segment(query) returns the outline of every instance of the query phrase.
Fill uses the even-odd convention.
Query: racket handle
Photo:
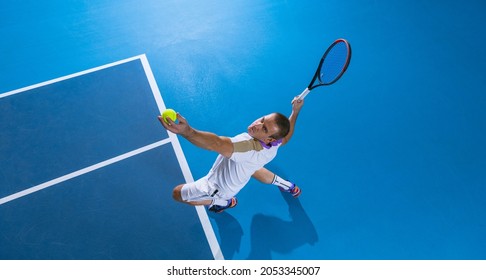
[[[296,98],[299,100],[303,100],[307,95],[310,91],[309,88],[307,88]]]

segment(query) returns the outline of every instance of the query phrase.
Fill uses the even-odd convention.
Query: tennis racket
[[[344,39],[338,39],[331,44],[326,51],[322,57],[320,61],[316,71],[309,85],[297,98],[300,100],[304,99],[311,90],[317,87],[330,85],[334,83],[341,78],[345,71],[346,71],[351,59],[351,47],[349,43]]]

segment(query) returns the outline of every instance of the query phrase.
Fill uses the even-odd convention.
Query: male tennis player
[[[207,175],[194,182],[176,186],[173,191],[173,198],[177,201],[193,205],[208,205],[210,211],[220,213],[226,209],[235,207],[237,203],[236,195],[248,182],[252,177],[264,183],[278,186],[281,191],[288,192],[294,197],[298,197],[301,192],[300,188],[293,183],[282,178],[263,167],[275,157],[280,146],[285,145],[293,135],[297,118],[304,102],[294,97],[292,104],[292,112],[289,118],[279,113],[271,113],[256,120],[248,127],[247,132],[231,138],[220,136],[213,133],[197,130],[190,126],[185,118],[177,112],[177,123],[167,118],[168,124],[159,116],[160,123],[168,130],[183,137],[196,146],[219,153],[218,157]]]

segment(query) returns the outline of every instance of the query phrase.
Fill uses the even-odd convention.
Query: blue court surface
[[[46,259],[187,260],[223,259],[304,260],[486,260],[486,33],[484,27],[485,1],[425,1],[251,1],[195,0],[5,1],[0,10],[0,260]],[[192,207],[172,201],[172,187],[205,176],[217,154],[195,147],[185,139],[166,132],[155,117],[167,107],[180,112],[195,128],[227,136],[239,135],[255,119],[272,112],[291,113],[290,101],[306,87],[325,48],[337,38],[347,38],[353,47],[353,56],[347,72],[337,84],[313,90],[306,99],[292,140],[267,167],[274,172],[297,183],[304,193],[296,200],[274,187],[252,180],[238,195],[238,206],[221,214],[210,213],[203,207]]]

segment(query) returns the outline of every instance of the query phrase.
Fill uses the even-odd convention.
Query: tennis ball
[[[171,118],[170,119],[175,122],[177,120],[177,116],[176,112],[172,109],[167,109],[162,112],[162,117],[166,123],[168,123],[167,118]]]

